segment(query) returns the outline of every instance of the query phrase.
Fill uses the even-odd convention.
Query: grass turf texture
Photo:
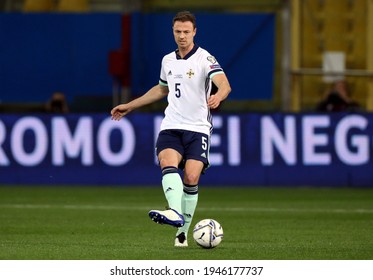
[[[199,259],[244,260],[254,259],[263,260],[356,260],[373,260],[373,189],[283,188],[270,189],[266,188],[236,188],[232,187],[216,188],[208,187],[200,188],[199,204],[193,223],[205,218],[214,218],[222,224],[224,231],[224,241],[215,249],[202,249],[193,242],[191,232],[188,237],[189,248],[177,248],[173,247],[175,229],[166,225],[157,225],[149,219],[147,214],[150,209],[162,209],[166,204],[161,187],[34,187],[2,186],[0,190],[0,259],[7,260],[23,259],[28,260],[84,260],[147,260],[184,259],[195,260]]]

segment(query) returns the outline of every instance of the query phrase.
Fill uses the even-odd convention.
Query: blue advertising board
[[[373,136],[373,114],[263,114],[249,113],[240,115],[218,114],[214,116],[214,127],[209,158],[212,165],[201,179],[201,184],[210,185],[278,186],[356,186],[373,187],[373,158],[372,154]],[[44,184],[137,185],[158,185],[161,179],[161,175],[154,152],[154,145],[162,118],[161,114],[135,113],[118,122],[111,120],[107,114],[27,115],[0,115],[0,184]]]
[[[59,91],[65,93],[69,101],[73,101],[75,96],[88,95],[111,95],[112,89],[112,78],[108,71],[108,54],[111,49],[115,49],[121,47],[121,15],[108,13],[0,13],[0,103],[27,102],[46,102],[54,92]]]
[[[0,103],[46,102],[55,91],[64,92],[69,102],[73,102],[79,96],[112,96],[114,78],[109,74],[109,53],[114,50],[120,50],[124,45],[128,46],[130,54],[130,73],[124,73],[130,80],[130,90],[133,96],[141,95],[159,81],[160,68],[162,57],[176,48],[171,26],[174,14],[166,13],[131,13],[130,40],[123,38],[123,14],[117,13],[0,13]],[[195,42],[216,56],[228,76],[235,93],[229,99],[248,100],[268,100],[272,99],[275,46],[275,13],[196,13],[198,24]],[[239,25],[241,32],[233,32]]]

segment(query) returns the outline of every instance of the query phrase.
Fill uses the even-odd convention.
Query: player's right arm
[[[136,109],[155,102],[162,99],[163,98],[168,94],[168,88],[169,87],[158,84],[152,88],[143,95],[127,103],[118,105],[111,110],[111,115],[113,120],[119,120],[126,115],[132,111]]]

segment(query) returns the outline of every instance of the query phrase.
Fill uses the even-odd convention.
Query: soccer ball
[[[196,243],[200,246],[204,248],[213,248],[219,245],[221,242],[223,238],[223,229],[219,222],[213,219],[203,219],[196,224],[193,230],[193,237]]]

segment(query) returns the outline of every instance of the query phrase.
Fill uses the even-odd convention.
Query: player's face
[[[186,50],[193,47],[193,43],[194,37],[196,33],[196,29],[193,26],[192,22],[188,21],[185,22],[177,21],[174,23],[173,30],[174,36],[176,44],[177,44],[180,49]]]

